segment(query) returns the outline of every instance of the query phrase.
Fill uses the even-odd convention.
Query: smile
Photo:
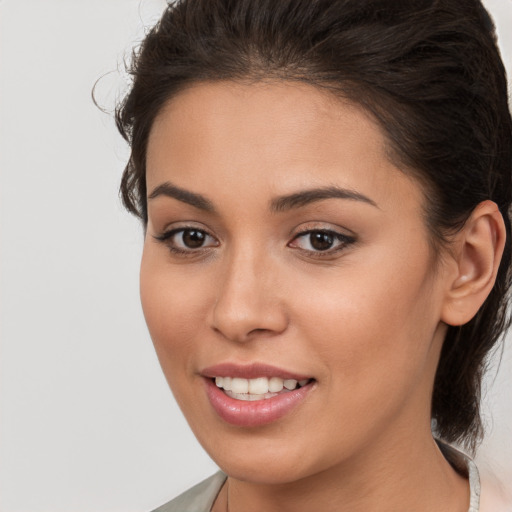
[[[279,420],[292,411],[307,404],[305,399],[317,386],[317,379],[264,364],[241,365],[226,363],[205,369],[201,373],[205,387],[206,394],[212,408],[221,419],[232,425],[242,427],[259,427]]]

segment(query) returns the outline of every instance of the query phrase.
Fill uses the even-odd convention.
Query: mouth
[[[212,407],[219,417],[231,425],[246,427],[256,427],[275,422],[306,402],[306,398],[316,387],[317,382],[315,378],[297,374],[268,365],[254,364],[246,366],[227,363],[205,369],[201,373],[204,379],[207,396]]]
[[[249,379],[237,377],[225,376],[218,376],[212,379],[217,387],[223,390],[227,396],[236,400],[251,401],[266,400],[290,392],[308,385],[315,379],[308,378],[299,381],[295,379],[286,379],[279,377],[261,377]]]

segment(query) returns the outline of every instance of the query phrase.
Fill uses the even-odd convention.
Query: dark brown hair
[[[426,216],[435,246],[444,246],[453,230],[458,230],[480,202],[487,199],[497,202],[507,227],[506,246],[494,288],[476,316],[464,326],[449,327],[437,371],[432,402],[432,417],[436,434],[450,442],[460,442],[473,449],[483,432],[479,409],[481,381],[490,352],[509,325],[507,302],[511,279],[510,205],[511,201],[512,125],[508,104],[506,74],[497,49],[493,23],[478,0],[180,0],[168,6],[158,24],[148,34],[132,58],[133,86],[116,111],[117,126],[131,147],[131,154],[122,179],[121,194],[125,206],[147,224],[145,169],[146,149],[152,122],[167,101],[189,85],[204,81],[253,81],[273,79],[304,82],[327,89],[362,106],[378,120],[388,141],[390,157],[421,181],[426,195]]]

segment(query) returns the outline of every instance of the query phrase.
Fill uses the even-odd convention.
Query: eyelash
[[[210,234],[206,230],[193,227],[179,227],[159,235],[153,237],[160,242],[164,243],[171,252],[177,255],[187,257],[196,256],[203,253],[209,248],[218,246],[219,242]],[[296,234],[292,240],[286,245],[293,248],[292,243],[302,238],[315,234],[319,234],[331,237],[334,242],[340,242],[336,247],[323,250],[312,250],[295,247],[300,251],[316,258],[329,257],[343,250],[348,246],[356,242],[356,238],[328,229],[307,229]],[[216,245],[203,246],[196,248],[181,249],[172,243],[172,238],[179,233],[185,234],[187,232],[195,232],[212,239],[216,241]]]

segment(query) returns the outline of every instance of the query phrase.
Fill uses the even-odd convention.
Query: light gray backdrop
[[[0,296],[1,300],[0,391],[0,508],[1,512],[49,512],[148,511],[214,471],[215,466],[196,443],[167,388],[145,327],[138,298],[138,265],[143,241],[138,223],[122,210],[117,197],[118,184],[128,151],[115,130],[112,118],[100,112],[91,102],[91,90],[96,79],[105,74],[98,86],[98,99],[110,109],[117,94],[126,84],[122,61],[165,6],[164,0],[0,0],[0,207],[1,253]],[[490,433],[481,451],[482,466],[491,465],[504,480],[512,481],[512,353],[510,337],[501,368],[484,400]],[[498,24],[505,62],[512,69],[512,0],[486,0]]]

